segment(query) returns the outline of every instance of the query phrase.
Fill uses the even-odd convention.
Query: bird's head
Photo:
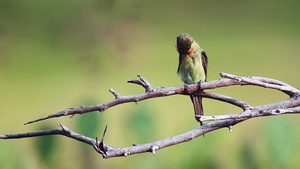
[[[176,47],[179,54],[184,54],[188,53],[191,47],[193,42],[194,42],[194,40],[191,36],[186,33],[184,33],[180,34],[177,38]]]

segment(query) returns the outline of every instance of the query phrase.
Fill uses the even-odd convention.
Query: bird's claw
[[[188,92],[188,84],[186,83],[184,83],[184,91],[187,92]]]
[[[201,83],[203,82],[199,81],[197,84],[198,91],[199,90],[201,90]]]

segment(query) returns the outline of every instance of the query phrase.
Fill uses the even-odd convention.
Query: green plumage
[[[198,83],[205,82],[207,78],[207,71],[208,61],[206,53],[201,48],[198,44],[192,37],[185,33],[183,33],[177,37],[177,45],[176,43],[177,50],[179,54],[179,63],[177,71],[178,76],[180,76],[181,80],[186,84],[193,84]],[[191,94],[191,98],[194,106],[195,112],[195,117],[197,121],[201,122],[199,118],[203,115],[202,98],[198,96],[192,95]]]

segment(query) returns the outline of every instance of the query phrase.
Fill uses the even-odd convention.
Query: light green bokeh
[[[209,59],[208,80],[218,79],[220,71],[243,76],[261,76],[281,80],[298,88],[300,84],[299,56],[300,34],[300,2],[296,1],[178,1],[150,1],[123,0],[81,1],[20,1],[1,0],[0,5],[0,112],[1,134],[35,131],[46,127],[50,129],[57,128],[56,123],[61,123],[77,132],[81,131],[90,135],[101,137],[105,124],[109,125],[105,143],[118,147],[129,147],[132,142],[141,143],[151,142],[183,133],[199,126],[193,116],[193,106],[188,97],[176,96],[146,100],[137,105],[130,103],[108,109],[103,115],[82,115],[83,120],[78,120],[81,116],[57,118],[31,125],[23,126],[25,122],[72,107],[102,103],[114,99],[107,89],[112,88],[124,95],[143,93],[143,89],[137,85],[127,84],[127,80],[134,79],[141,75],[148,79],[154,87],[161,86],[173,86],[182,84],[176,74],[178,63],[178,55],[175,49],[176,36],[184,32],[189,33],[207,53]],[[300,135],[297,130],[299,118],[297,114],[283,116],[259,118],[247,121],[234,127],[231,134],[225,129],[213,132],[189,142],[158,151],[155,156],[149,153],[105,160],[88,145],[60,136],[54,136],[56,146],[47,157],[47,163],[41,156],[38,144],[41,140],[34,138],[15,140],[0,140],[0,162],[6,168],[150,168],[299,168],[300,145],[296,140],[300,140]],[[288,98],[283,94],[275,90],[246,86],[235,86],[211,91],[231,96],[245,101],[254,106],[276,102]],[[239,113],[241,110],[227,104],[212,100],[204,99],[204,112],[209,115],[216,114]],[[85,123],[90,126],[85,128],[79,123]],[[97,128],[90,131],[92,124]],[[145,133],[147,126],[150,134]],[[96,117],[97,123],[93,124]]]

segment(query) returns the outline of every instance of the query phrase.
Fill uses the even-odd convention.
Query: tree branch
[[[257,111],[246,111],[239,114],[231,114],[212,116],[203,116],[199,119],[202,121],[213,121],[217,120],[234,119],[240,120],[247,119],[256,117],[267,116],[276,115],[289,114],[293,114],[300,113],[300,109],[299,107],[295,108],[279,109],[281,108],[271,109],[265,109],[267,110],[260,109],[257,107],[255,108],[259,110]]]
[[[63,125],[59,123],[57,124],[63,129],[60,129],[44,130],[38,131],[25,133],[11,134],[6,134],[0,135],[0,139],[15,139],[24,138],[41,136],[50,135],[63,135],[74,139],[88,144],[93,145],[95,144],[95,140],[84,136],[74,132],[69,129]]]
[[[160,97],[164,97],[173,95],[178,94],[188,95],[193,94],[199,91],[199,86],[196,84],[189,85],[187,91],[183,86],[165,87],[161,87],[153,88],[151,84],[147,80],[140,75],[140,80],[129,80],[128,83],[132,83],[140,85],[145,88],[146,92],[141,94],[134,95],[128,96],[122,96],[111,88],[109,91],[115,96],[114,100],[101,104],[90,106],[82,106],[78,108],[71,108],[61,111],[57,113],[51,114],[46,117],[31,121],[25,123],[25,125],[52,118],[86,113],[94,111],[99,111],[102,113],[109,108],[125,103],[132,102],[138,103],[140,101],[152,98]],[[203,82],[200,89],[204,90],[237,85],[253,85],[275,89],[279,90],[286,93],[290,96],[299,91],[299,90],[291,86],[279,81],[272,79],[260,77],[241,77],[230,74],[224,73],[220,73],[221,77],[231,78],[229,79],[221,79],[207,82]],[[211,94],[207,94],[203,93],[196,93],[201,96],[218,100],[230,103],[234,105],[238,105],[244,109],[249,106],[245,102],[241,103],[236,102],[228,98],[225,98],[224,95]]]
[[[109,108],[124,103],[133,102],[137,103],[139,101],[157,97],[163,97],[177,94],[186,95],[196,95],[229,103],[243,109],[243,112],[239,114],[230,114],[214,116],[204,116],[200,117],[200,121],[211,121],[218,120],[218,121],[205,124],[200,127],[182,134],[151,143],[143,144],[134,144],[130,147],[120,148],[114,147],[104,143],[104,139],[107,128],[106,126],[100,143],[97,138],[95,139],[89,138],[74,132],[61,124],[58,124],[62,129],[50,130],[46,130],[26,133],[14,134],[8,134],[0,135],[0,139],[14,139],[47,135],[62,135],[92,145],[97,152],[101,154],[104,158],[108,158],[120,156],[126,156],[139,153],[150,152],[154,154],[159,150],[163,148],[185,142],[187,142],[204,134],[221,128],[228,127],[230,132],[232,131],[232,126],[248,119],[257,117],[300,113],[300,91],[286,83],[273,79],[261,77],[241,77],[225,73],[221,73],[220,76],[229,79],[221,79],[202,83],[200,89],[199,88],[198,84],[189,85],[187,89],[184,86],[162,87],[153,88],[151,84],[146,79],[139,75],[140,80],[129,80],[128,83],[133,83],[142,86],[146,92],[141,94],[127,96],[123,96],[111,88],[109,91],[114,95],[115,99],[106,103],[90,106],[82,106],[78,108],[71,108],[49,115],[48,117],[42,118],[25,123],[28,124],[47,119],[57,117],[79,114],[95,111],[103,112]],[[279,90],[289,95],[289,99],[276,103],[252,107],[247,103],[238,99],[215,93],[203,92],[199,90],[206,90],[223,87],[232,86],[235,85],[252,85]]]

